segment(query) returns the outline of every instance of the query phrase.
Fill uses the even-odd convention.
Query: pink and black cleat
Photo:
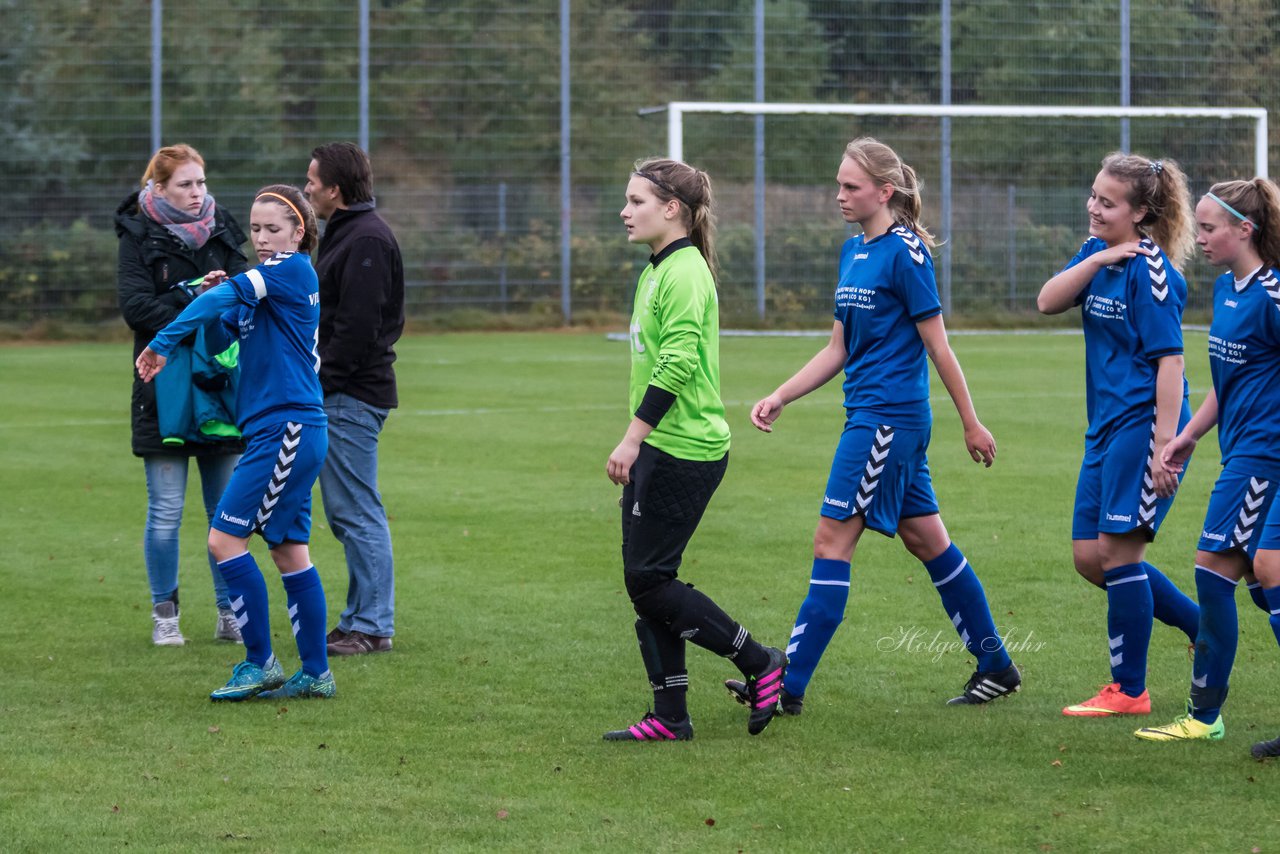
[[[694,737],[691,721],[687,716],[683,721],[677,723],[664,720],[653,713],[648,711],[640,721],[628,728],[606,732],[603,736],[603,740],[616,741],[667,741],[690,740]]]
[[[748,725],[749,734],[756,735],[762,732],[777,713],[787,661],[786,655],[780,649],[768,647],[769,661],[761,674],[749,677],[746,682],[748,703],[750,710]]]

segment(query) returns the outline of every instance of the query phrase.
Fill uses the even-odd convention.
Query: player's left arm
[[[972,459],[990,467],[996,457],[996,443],[993,436],[978,419],[964,375],[958,360],[950,346],[941,314],[937,314],[917,323],[917,329],[925,348],[952,400],[962,422],[966,447]]]

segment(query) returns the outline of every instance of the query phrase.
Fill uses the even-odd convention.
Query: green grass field
[[[966,336],[953,338],[984,421],[1000,442],[997,464],[987,471],[967,460],[955,414],[936,379],[931,462],[946,524],[977,569],[1025,677],[1024,693],[980,708],[945,707],[971,671],[924,571],[897,543],[869,533],[858,552],[848,614],[810,688],[803,718],[777,720],[758,738],[745,734],[745,713],[719,686],[735,669],[701,650],[690,651],[690,703],[697,739],[689,744],[603,744],[600,732],[636,720],[649,700],[619,566],[617,490],[604,476],[604,463],[626,424],[627,347],[594,333],[415,336],[398,346],[402,404],[383,433],[381,486],[391,514],[397,560],[398,630],[393,654],[333,662],[339,693],[333,702],[210,704],[206,693],[225,680],[241,649],[212,642],[214,612],[193,477],[183,549],[183,648],[153,648],[141,547],[145,500],[142,464],[128,453],[129,344],[0,347],[0,543],[0,598],[0,849],[14,851],[139,850],[346,851],[1277,851],[1280,827],[1271,807],[1280,764],[1250,761],[1248,744],[1280,733],[1280,656],[1265,617],[1240,593],[1241,643],[1221,744],[1153,745],[1131,737],[1139,721],[1064,719],[1059,711],[1107,681],[1104,595],[1078,579],[1070,563],[1069,518],[1084,421],[1082,340],[1071,336]],[[790,407],[770,437],[749,428],[747,408],[811,355],[820,339],[727,339],[722,344],[724,391],[735,436],[729,472],[688,552],[682,572],[763,640],[782,645],[807,585],[813,526],[842,414],[837,383]],[[1192,592],[1192,556],[1218,457],[1209,437],[1149,558]],[[1157,625],[1149,660],[1155,724],[1180,714],[1191,672],[1183,637]],[[319,523],[312,547],[336,619],[347,585],[339,547]],[[279,584],[268,574],[278,650],[289,672],[297,666]],[[1208,386],[1204,334],[1187,335],[1194,403]]]

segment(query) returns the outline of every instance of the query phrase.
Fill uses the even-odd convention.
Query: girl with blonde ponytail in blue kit
[[[1192,213],[1186,179],[1176,162],[1117,152],[1104,158],[1086,203],[1090,236],[1064,269],[1044,284],[1036,302],[1044,314],[1056,314],[1080,307],[1085,346],[1088,427],[1077,485],[1071,532],[1073,564],[1081,576],[1107,593],[1107,638],[1098,650],[1108,655],[1111,679],[1094,696],[1063,708],[1064,716],[1093,717],[1149,714],[1152,702],[1146,687],[1147,655],[1154,618],[1174,626],[1195,641],[1199,619],[1198,606],[1144,557],[1172,504],[1180,478],[1160,465],[1161,451],[1190,417],[1183,367],[1182,315],[1188,287],[1179,269],[1192,249]]]
[[[966,451],[974,461],[990,466],[997,455],[995,439],[977,417],[959,361],[948,343],[930,252],[934,238],[920,223],[921,199],[917,174],[887,145],[865,136],[848,143],[838,168],[836,201],[844,221],[860,225],[861,233],[842,244],[834,296],[834,323],[829,342],[802,368],[752,408],[751,423],[768,434],[788,404],[843,374],[846,416],[819,511],[808,590],[798,612],[786,651],[790,661],[779,702],[783,714],[800,715],[810,679],[843,618],[851,583],[851,561],[862,534],[869,529],[889,537],[900,535],[905,548],[923,564],[961,643],[976,660],[976,668],[951,705],[978,705],[1019,691],[1022,680],[995,627],[985,594],[977,575],[942,523],[927,460],[932,423],[929,395],[929,361],[933,363],[961,419]],[[725,685],[736,698],[742,698],[742,683],[729,682]]]

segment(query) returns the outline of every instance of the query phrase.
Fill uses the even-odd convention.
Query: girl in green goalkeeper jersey
[[[628,183],[622,217],[630,243],[649,246],[651,257],[638,282],[630,331],[631,366],[630,406],[633,416],[623,438],[607,460],[607,475],[624,489],[620,504],[625,585],[637,615],[635,626],[644,665],[654,692],[654,709],[632,726],[604,734],[610,741],[665,741],[690,739],[694,733],[686,707],[687,677],[685,651],[686,640],[733,661],[745,678],[749,734],[759,734],[773,718],[787,659],[781,650],[762,646],[705,594],[676,578],[682,555],[726,469],[730,439],[719,388],[718,316],[711,186],[708,174],[675,160],[653,159],[639,162]]]

